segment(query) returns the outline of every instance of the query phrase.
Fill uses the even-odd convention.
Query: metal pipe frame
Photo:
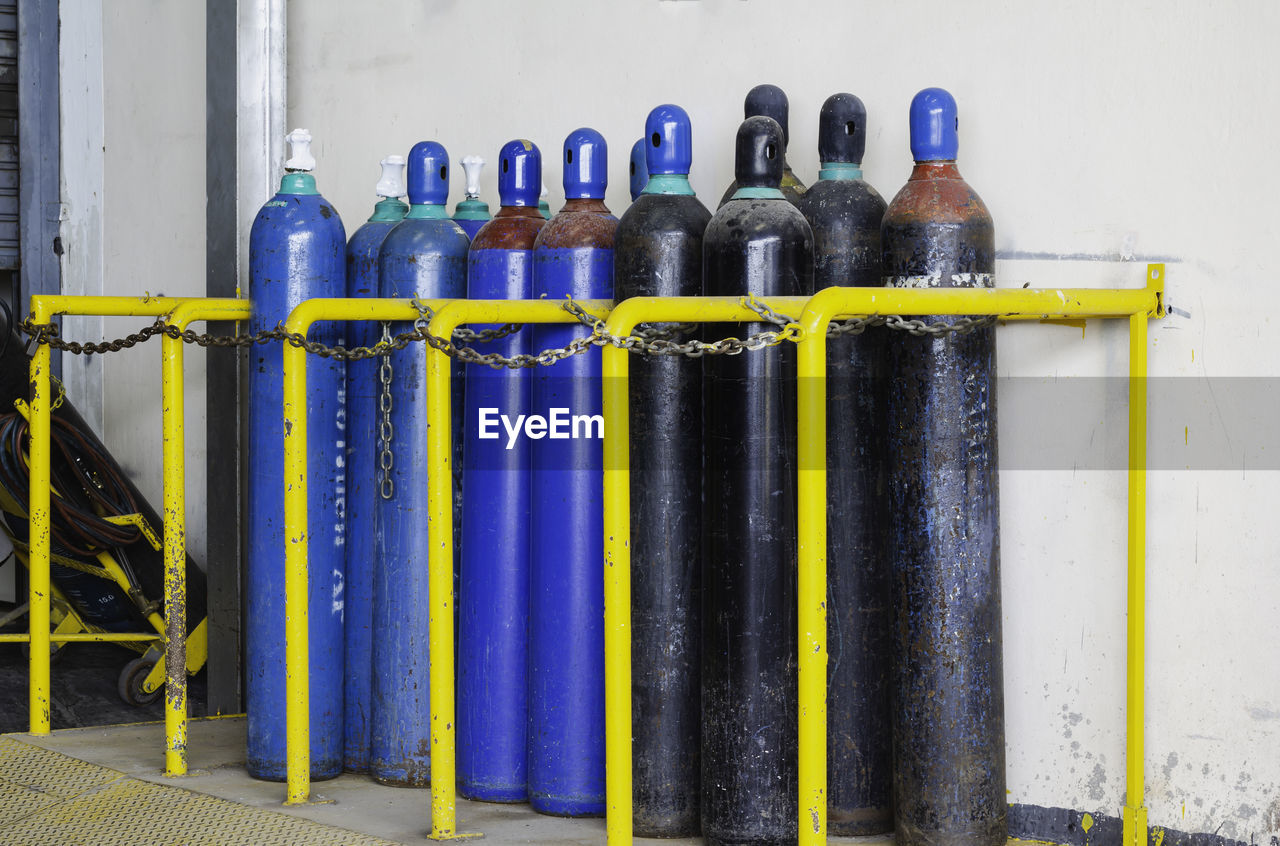
[[[442,533],[432,546],[427,567],[431,608],[429,632],[431,739],[431,838],[439,841],[480,836],[457,831],[456,809],[455,689],[454,642],[450,365],[446,354],[427,346],[428,462],[430,468],[428,496],[429,531]],[[308,541],[307,520],[306,351],[288,344],[283,352],[286,561],[286,804],[306,804],[310,795],[307,570]],[[286,323],[286,330],[304,335],[316,321],[370,320],[408,322],[420,317],[419,306],[436,311],[427,329],[438,337],[450,338],[454,329],[465,323],[573,323],[578,320],[564,308],[564,300],[411,300],[334,298],[309,300],[296,307]],[[607,315],[611,301],[584,301],[579,304],[597,317]]]
[[[784,314],[800,310],[798,436],[800,444],[799,515],[799,779],[802,846],[826,843],[826,511],[825,328],[834,317],[882,314],[995,315],[1007,320],[1069,320],[1128,317],[1130,321],[1129,581],[1127,719],[1128,803],[1124,810],[1126,846],[1146,843],[1142,754],[1145,536],[1146,321],[1162,315],[1163,265],[1151,265],[1145,289],[830,289],[810,298],[772,298],[766,304]],[[607,832],[611,846],[632,841],[630,606],[630,515],[628,362],[627,351],[606,346],[603,353],[605,440],[605,651]],[[430,625],[432,741],[432,838],[449,839],[465,836],[456,832],[453,642],[449,360],[444,353],[428,348],[429,463],[443,470],[429,480],[429,522],[442,532],[428,563],[433,599]],[[289,802],[305,802],[309,791],[306,685],[305,528],[288,545],[286,650],[289,667]],[[606,329],[624,335],[641,322],[758,322],[758,315],[737,298],[632,298],[609,312]],[[305,352],[290,346],[285,355],[286,462],[286,524],[305,527]],[[573,322],[556,301],[442,301],[429,330],[445,338],[465,322]],[[298,307],[288,324],[291,331],[303,331],[318,319],[414,319],[412,304],[383,308],[377,300],[313,300]],[[604,317],[608,303],[585,303],[587,310]]]
[[[163,534],[165,627],[164,636],[133,633],[51,634],[50,629],[51,585],[50,445],[52,396],[50,372],[51,352],[48,344],[37,344],[30,366],[30,377],[29,604],[28,635],[12,638],[29,641],[29,728],[32,735],[47,735],[50,730],[50,646],[52,642],[129,642],[162,640],[166,643],[165,775],[178,777],[187,773],[185,472],[184,425],[183,342],[166,337],[162,338],[162,393],[164,530]],[[185,329],[190,322],[210,319],[247,320],[250,306],[247,300],[167,297],[97,297],[41,295],[31,297],[32,320],[37,324],[48,323],[57,314],[115,316],[169,316],[169,321]]]
[[[826,327],[834,318],[876,315],[992,315],[1008,320],[1079,320],[1083,318],[1130,318],[1130,425],[1127,660],[1127,803],[1124,809],[1124,844],[1146,846],[1147,831],[1143,776],[1145,593],[1145,528],[1147,320],[1163,316],[1163,265],[1150,265],[1144,289],[920,289],[828,288],[806,302],[799,321],[802,331],[798,342],[799,550],[798,576],[799,680],[799,843],[803,846],[826,844],[826,665],[827,661],[826,586]],[[630,607],[630,518],[628,362],[626,351],[607,347],[604,352],[605,480],[605,643],[608,842],[613,846],[632,842]],[[636,298],[617,305],[606,324],[608,332],[625,335],[639,322],[751,321],[757,318],[753,311],[729,316],[726,303],[707,298]],[[772,309],[795,314],[780,300],[769,300]]]
[[[285,570],[284,575],[285,607],[286,775],[286,805],[307,803],[310,792],[309,659],[308,613],[307,600],[308,588],[309,530],[307,502],[307,407],[306,350],[286,342],[282,352],[283,373]],[[365,298],[310,299],[295,307],[285,324],[287,331],[305,336],[315,321],[413,321],[421,315],[413,303],[417,302],[435,308],[437,301],[392,300]]]
[[[604,633],[607,839],[610,846],[633,842],[631,610],[629,372],[629,351],[606,345],[603,355],[604,479]],[[647,297],[627,299],[615,307],[605,324],[607,333],[626,336],[641,322],[698,322],[741,323],[760,322],[760,316],[737,297],[696,297],[674,298]],[[808,301],[805,297],[760,298],[770,308],[781,314],[798,314]],[[825,755],[825,737],[821,746]]]
[[[184,341],[164,335],[161,340],[162,364],[163,520],[163,547],[165,598],[165,724],[166,728],[165,775],[171,777],[185,776],[188,771],[187,643],[186,544]],[[246,299],[189,299],[169,312],[168,322],[184,332],[193,321],[244,321],[250,318],[250,303]]]

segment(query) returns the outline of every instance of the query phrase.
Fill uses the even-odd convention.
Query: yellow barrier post
[[[51,410],[50,383],[51,351],[47,344],[37,344],[30,365],[30,467],[29,509],[29,728],[32,735],[44,735],[50,732],[50,572],[51,538],[50,492]],[[54,314],[48,297],[32,297],[32,319],[37,325],[50,322]]]
[[[1127,622],[1126,687],[1126,801],[1123,811],[1123,843],[1127,846],[1146,846],[1148,838],[1147,810],[1145,806],[1145,598],[1147,423],[1147,319],[1160,315],[1163,303],[1158,300],[1151,312],[1135,312],[1130,316],[1129,337],[1129,408]],[[1148,289],[1163,290],[1164,264],[1151,264],[1147,270]]]
[[[188,768],[187,753],[187,618],[185,490],[185,429],[184,341],[165,335],[162,339],[163,536],[165,633],[165,775],[171,777],[185,776]],[[218,319],[233,321],[247,320],[250,314],[250,302],[236,299],[194,299],[175,307],[167,319],[170,324],[184,331],[192,321]]]
[[[1037,320],[1129,317],[1130,324],[1129,613],[1127,764],[1129,806],[1125,806],[1125,846],[1146,846],[1146,811],[1142,806],[1143,654],[1146,416],[1146,320],[1162,315],[1163,265],[1152,265],[1144,289],[923,289],[829,288],[812,297],[800,320],[806,331],[800,340],[799,369],[798,437],[805,453],[801,453],[800,505],[798,510],[800,546],[798,583],[801,645],[799,690],[800,732],[799,755],[801,818],[814,824],[800,827],[800,846],[825,843],[826,732],[825,721],[825,663],[812,659],[820,651],[825,657],[825,624],[819,629],[816,624],[826,611],[813,612],[826,598],[825,531],[827,518],[825,482],[825,354],[818,355],[820,328],[836,317],[861,317],[871,315],[988,315],[1010,320]],[[806,614],[815,627],[805,632]]]
[[[606,345],[603,356],[604,476],[604,535],[605,541],[604,580],[605,698],[607,839],[610,846],[631,844],[633,831],[631,677],[630,512],[628,351]],[[641,322],[691,322],[759,323],[760,316],[745,305],[740,297],[645,298],[632,298],[616,305],[605,324],[608,334],[626,336]],[[780,297],[761,300],[779,313],[798,313],[807,301],[804,297]]]
[[[454,620],[451,396],[451,359],[443,352],[427,346],[427,403],[428,433],[427,460],[430,471],[428,481],[428,527],[430,542],[428,585],[430,608],[428,642],[430,656],[431,770],[431,838],[439,841],[457,837],[456,790]],[[428,332],[449,339],[462,318],[446,305],[430,322]]]
[[[827,494],[826,331],[831,318],[823,307],[831,289],[823,290],[808,303],[801,318],[804,330],[797,347],[798,528],[797,596],[798,606],[798,750],[799,846],[815,846],[826,842],[827,806],[827,614]]]
[[[49,633],[50,605],[51,521],[50,517],[51,351],[48,344],[36,344],[29,370],[31,395],[30,415],[29,480],[29,630],[26,639],[29,643],[29,725],[31,734],[44,735],[50,732],[50,646],[53,641],[66,642],[90,638]],[[120,297],[37,295],[31,298],[31,314],[34,324],[47,324],[58,314],[117,316],[161,316],[185,302],[184,298],[162,297]],[[122,642],[156,639],[151,635],[96,633],[91,638],[95,642]]]

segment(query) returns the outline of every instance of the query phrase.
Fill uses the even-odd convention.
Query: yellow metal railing
[[[826,482],[825,327],[834,318],[883,314],[920,315],[985,315],[1034,320],[1129,317],[1130,327],[1130,413],[1127,726],[1127,803],[1124,809],[1125,846],[1145,843],[1146,811],[1143,805],[1143,691],[1145,564],[1146,352],[1148,319],[1162,316],[1163,265],[1150,265],[1144,289],[828,289],[811,298],[769,298],[763,302],[779,313],[800,315],[798,433],[800,455],[799,502],[799,766],[801,845],[826,842]],[[629,485],[628,352],[604,347],[605,690],[608,839],[613,846],[632,842]],[[432,838],[466,837],[456,831],[450,400],[448,355],[427,347],[429,454],[429,525],[436,538],[429,561],[431,693]],[[307,593],[306,351],[288,344],[283,351],[285,428],[287,803],[307,802],[310,788]],[[38,346],[31,366],[31,633],[31,674],[31,731],[40,734],[49,732],[49,642],[84,638],[49,635],[49,347]],[[164,338],[166,606],[175,609],[185,606],[184,562],[181,341]],[[246,320],[247,301],[158,298],[33,297],[34,322],[45,323],[55,314],[166,315],[182,325],[198,319]],[[607,331],[622,336],[642,322],[759,322],[759,315],[737,298],[633,298],[611,310],[608,302],[582,302],[587,311],[607,319]],[[428,330],[442,338],[464,323],[574,323],[559,301],[455,301],[418,301],[437,310]],[[413,321],[421,315],[413,300],[318,299],[297,306],[286,329],[304,334],[314,322],[341,320]],[[185,772],[185,681],[176,685],[171,673],[166,712],[166,768],[171,775]],[[93,639],[136,639],[137,635],[97,636]]]
[[[446,354],[427,346],[428,456],[428,527],[433,539],[428,563],[431,748],[431,838],[440,840],[478,836],[456,831],[453,562],[450,390],[450,360]],[[286,344],[283,357],[286,560],[286,752],[287,804],[306,803],[310,790],[310,762],[307,597],[308,518],[307,501],[306,351]],[[418,305],[436,311],[428,327],[431,334],[446,338],[462,323],[576,323],[561,301],[313,299],[296,306],[286,323],[287,331],[305,335],[315,321],[412,321],[419,317]],[[598,317],[608,312],[610,301],[584,301],[581,305]]]
[[[187,671],[186,560],[184,341],[165,335],[162,339],[163,515],[166,652],[164,660],[166,668],[165,712],[166,734],[166,775],[185,775],[187,771]],[[250,318],[250,302],[237,299],[192,299],[178,305],[169,313],[168,323],[183,331],[194,321],[242,321]]]
[[[763,302],[778,313],[800,314],[798,436],[800,448],[799,511],[799,777],[801,846],[826,843],[826,429],[825,328],[833,318],[875,315],[992,315],[1008,320],[1071,320],[1128,317],[1130,325],[1129,601],[1128,605],[1127,790],[1124,817],[1126,846],[1146,843],[1142,769],[1145,530],[1146,370],[1147,320],[1162,316],[1163,265],[1151,265],[1143,289],[828,289],[811,298],[769,298]],[[630,588],[630,520],[628,351],[606,346],[603,353],[604,472],[604,573],[607,832],[611,846],[632,842]],[[429,464],[435,470],[429,481],[429,522],[437,537],[429,563],[432,610],[430,629],[432,749],[432,837],[439,839],[459,838],[456,828],[452,574],[452,538],[449,358],[438,350],[428,348]],[[305,534],[288,545],[286,650],[290,685],[288,802],[305,802],[309,793],[307,716]],[[589,312],[607,319],[607,332],[623,336],[641,322],[759,322],[759,315],[737,298],[631,298],[610,311],[607,303],[583,303]],[[305,352],[289,347],[285,354],[286,418],[286,524],[306,527],[305,424]],[[427,302],[438,310],[428,329],[437,337],[448,337],[462,323],[574,322],[559,301],[455,301]],[[302,333],[316,320],[410,320],[418,315],[411,301],[315,300],[298,306],[287,328]]]
[[[807,300],[768,299],[767,304],[779,313],[800,314],[801,335],[798,341],[799,551],[798,578],[799,844],[809,846],[826,843],[827,526],[826,459],[826,327],[834,318],[876,315],[998,315],[1005,319],[1130,318],[1131,348],[1129,608],[1128,787],[1125,815],[1126,846],[1146,842],[1142,774],[1142,669],[1146,410],[1146,320],[1160,315],[1164,266],[1152,265],[1145,289],[947,289],[831,288]],[[632,843],[630,603],[630,518],[628,354],[624,349],[604,348],[605,485],[605,590],[607,827],[610,846]],[[607,332],[623,336],[641,322],[726,322],[759,320],[737,301],[714,298],[637,298],[618,304],[607,322]]]
[[[827,594],[826,393],[826,328],[831,319],[879,314],[993,315],[1012,320],[1039,320],[1095,318],[1129,318],[1130,335],[1129,390],[1129,485],[1126,752],[1127,765],[1124,846],[1145,846],[1147,839],[1143,770],[1145,598],[1145,536],[1147,320],[1163,316],[1164,265],[1149,265],[1146,288],[1129,290],[1099,289],[980,289],[830,288],[816,294],[802,313],[798,357],[799,527],[799,744],[800,846],[826,843],[826,663],[827,659],[825,603]]]
[[[182,341],[163,337],[162,395],[164,522],[163,531],[165,635],[126,633],[59,634],[50,632],[50,579],[51,545],[50,501],[51,353],[48,344],[37,344],[30,365],[29,617],[28,633],[0,636],[0,640],[29,641],[29,724],[31,734],[42,735],[50,732],[50,643],[55,642],[101,642],[164,641],[166,648],[165,775],[181,776],[187,772],[186,593],[184,411]],[[55,315],[164,316],[181,328],[197,320],[244,320],[249,318],[249,304],[246,300],[160,297],[93,297],[37,295],[31,298],[32,320],[37,324],[49,323]]]

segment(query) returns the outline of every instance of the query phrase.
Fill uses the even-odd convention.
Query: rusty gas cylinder
[[[994,326],[969,331],[917,337],[898,331],[889,346],[890,384],[888,406],[892,575],[894,795],[896,842],[905,846],[1002,846],[1007,838],[995,397],[996,350]],[[955,163],[958,146],[956,100],[941,88],[919,91],[910,108],[911,147],[916,164],[909,180],[889,206],[882,227],[884,271],[889,286],[927,288],[992,287],[994,266],[993,223],[981,199],[962,179]],[[955,324],[956,317],[926,316],[925,321]]]
[[[535,811],[566,816],[596,816],[604,814],[603,555],[603,440],[601,350],[594,348],[532,373],[532,412],[546,427],[533,434],[531,487],[532,493],[529,630],[529,794]],[[598,131],[584,127],[568,134],[563,150],[565,205],[539,232],[533,250],[533,296],[556,300],[613,298],[613,248],[617,220],[603,202],[607,185],[607,145]],[[591,332],[582,324],[544,324],[533,327],[533,350],[561,347]]]

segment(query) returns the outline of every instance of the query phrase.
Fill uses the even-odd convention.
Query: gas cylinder
[[[480,185],[480,175],[486,161],[478,156],[465,156],[460,161],[463,168],[466,180],[465,198],[457,204],[453,218],[470,238],[474,238],[479,229],[492,218],[488,204],[479,199]]]
[[[786,343],[750,353],[704,358],[704,545],[702,651],[702,826],[708,844],[786,844],[797,840],[797,680],[796,355],[794,345]],[[783,131],[771,117],[749,117],[737,132],[735,172],[739,189],[711,220],[703,241],[705,293],[719,296],[784,296],[812,290],[813,239],[808,223],[779,189],[783,168]],[[738,336],[773,328],[770,324],[708,325],[708,337]]]
[[[635,202],[644,190],[649,178],[646,157],[646,138],[641,138],[636,141],[631,150],[629,168],[631,201]]]
[[[522,437],[512,441],[500,422],[504,415],[514,422],[530,412],[531,371],[473,367],[466,383],[465,460],[459,598],[458,736],[458,790],[467,798],[511,803],[528,799],[527,741],[528,631],[530,539],[530,442]],[[546,222],[537,210],[541,170],[541,153],[531,141],[515,140],[500,151],[498,180],[501,209],[474,237],[468,257],[468,297],[472,299],[531,299],[533,295],[532,257],[535,238]],[[510,335],[475,345],[479,352],[511,356],[530,352],[531,328],[524,328]]]
[[[884,397],[886,328],[870,328],[860,335],[838,335],[827,340],[828,640],[828,816],[830,833],[837,835],[871,835],[892,830],[889,676],[890,670],[887,533]],[[866,137],[866,109],[855,95],[840,92],[825,100],[819,119],[819,180],[795,203],[811,225],[814,239],[814,291],[833,286],[882,286],[880,228],[886,205],[878,192],[862,179],[861,165]]]
[[[744,101],[744,117],[764,116],[774,119],[782,129],[783,137],[783,173],[780,187],[787,199],[795,203],[807,188],[794,174],[785,157],[785,149],[789,141],[789,102],[786,94],[776,85],[762,84],[750,89]],[[721,207],[732,198],[740,184],[735,180],[726,190],[719,203]]]
[[[371,358],[347,363],[347,419],[346,460],[347,472],[345,612],[344,769],[353,772],[367,772],[369,757],[371,698],[373,575],[375,556],[375,513],[377,497],[378,375],[381,359]],[[375,189],[379,198],[372,215],[351,237],[347,245],[347,296],[353,298],[378,296],[379,250],[385,237],[405,215],[409,207],[402,201],[405,158],[394,154],[381,160],[382,174]],[[378,325],[370,322],[348,322],[346,331],[352,346],[372,347],[379,339]]]
[[[388,423],[378,441],[377,552],[374,569],[373,697],[370,772],[382,783],[421,786],[429,783],[429,658],[427,638],[429,619],[428,590],[428,472],[440,472],[427,464],[426,356],[424,345],[415,343],[381,361],[378,382],[380,424]],[[407,185],[410,210],[386,237],[379,252],[379,296],[395,298],[464,298],[468,239],[459,226],[447,216],[448,156],[442,144],[430,141],[416,143],[408,155]],[[460,507],[462,367],[453,367],[454,527],[456,536]],[[412,323],[391,323],[391,335],[412,330]]]
[[[630,364],[633,786],[634,830],[639,837],[695,836],[699,831],[699,784],[700,690],[701,474],[702,374],[699,360],[670,356],[631,356]],[[691,126],[687,113],[677,105],[660,105],[649,113],[644,140],[647,178],[642,194],[620,219],[616,235],[615,282],[617,300],[638,296],[696,296],[702,294],[702,237],[712,215],[694,195],[688,177],[692,159]]]
[[[253,345],[249,373],[249,446],[246,659],[247,767],[251,777],[280,781],[286,776],[284,590],[286,535],[309,532],[308,591],[311,778],[336,777],[343,768],[343,732],[345,433],[345,368],[331,358],[307,357],[308,527],[284,526],[283,385],[281,345]],[[286,137],[292,147],[279,192],[261,208],[251,228],[250,243],[251,334],[277,327],[300,302],[317,297],[341,297],[345,292],[345,232],[337,212],[316,190],[309,132],[297,128]],[[332,345],[343,341],[342,324],[313,325],[308,337]]]
[[[538,206],[539,212],[545,220],[550,220],[552,216],[548,200],[549,193],[544,183],[541,188]]]
[[[994,327],[988,326],[970,332],[918,337],[896,332],[889,346],[888,432],[890,469],[891,547],[894,670],[892,675],[895,828],[898,844],[1004,844],[1007,838],[999,556]],[[962,179],[956,165],[958,120],[955,99],[941,88],[919,91],[910,107],[911,148],[916,163],[909,180],[889,205],[881,229],[886,284],[899,287],[992,287],[994,264],[993,222],[981,199]],[[934,316],[925,321],[954,323],[957,318]]]
[[[533,372],[532,415],[545,417],[547,438],[525,426],[533,442],[530,614],[529,793],[534,810],[573,817],[604,813],[603,604],[603,430],[600,349],[594,349]],[[537,235],[533,257],[534,296],[557,300],[611,299],[613,293],[613,248],[617,220],[603,203],[607,181],[607,146],[596,130],[582,128],[568,134],[563,150],[565,205]],[[532,349],[559,348],[590,333],[584,325],[535,325]]]

